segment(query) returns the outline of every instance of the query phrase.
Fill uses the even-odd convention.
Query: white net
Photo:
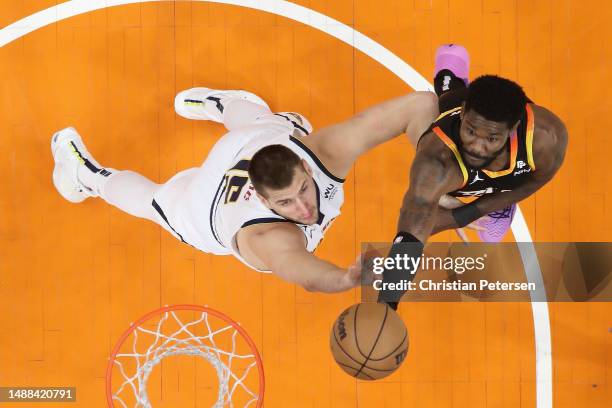
[[[112,360],[114,377],[111,396],[114,406],[153,408],[147,387],[152,371],[165,359],[172,356],[190,356],[204,360],[213,367],[218,379],[218,392],[214,408],[226,407],[253,406],[261,399],[257,392],[260,379],[258,374],[257,359],[254,352],[236,326],[204,311],[166,310],[152,319],[132,328],[131,333],[126,337]],[[208,378],[204,380],[209,384],[215,380]]]

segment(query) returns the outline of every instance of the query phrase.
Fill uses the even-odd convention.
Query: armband
[[[452,215],[456,222],[459,227],[463,227],[467,225],[481,217],[482,215],[476,205],[472,204],[468,204],[451,210]]]
[[[407,232],[399,231],[394,239],[387,258],[394,258],[398,256],[412,258],[420,258],[424,249],[424,244],[417,238],[413,235]],[[394,287],[403,281],[412,281],[415,277],[416,271],[409,267],[403,269],[385,270],[383,273],[383,287],[385,288],[389,286]],[[397,310],[398,303],[405,291],[400,289],[384,289],[379,292],[378,302],[386,302],[392,309]],[[413,265],[413,262],[407,262],[406,265]]]

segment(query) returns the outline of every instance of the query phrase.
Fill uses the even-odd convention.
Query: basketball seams
[[[376,338],[368,356],[367,356],[365,361],[364,361],[356,375],[358,375],[363,369],[366,365],[379,340],[386,322],[388,314],[389,308],[389,307],[385,305],[385,314]],[[356,327],[355,330],[355,338],[357,338],[356,333]],[[355,315],[357,314],[357,310],[356,309]]]
[[[356,347],[358,352],[360,353],[362,357],[367,359],[368,357],[362,352],[360,347],[359,345],[359,341],[357,333],[357,316],[360,305],[358,303],[353,314],[353,337],[355,340]]]
[[[407,329],[404,334],[404,336],[398,345],[397,345],[395,349],[394,349],[386,355],[379,358],[369,358],[370,361],[379,361],[383,360],[387,358],[397,351],[402,345],[407,338],[408,333]]]
[[[358,361],[344,349],[338,340],[338,339],[336,335],[335,326],[334,329],[332,331],[334,338],[334,339],[336,343],[339,347],[341,351],[353,361],[358,364],[362,364],[362,363]]]
[[[381,372],[391,372],[395,371],[395,368],[391,369],[383,369],[371,367],[367,365],[364,365],[363,368],[365,368],[369,370]],[[337,338],[334,337],[334,339],[340,348],[346,355],[350,359],[354,362],[360,365],[362,365],[363,364],[359,362],[353,357],[345,351],[339,343],[338,344]],[[342,363],[336,360],[335,360],[337,364],[352,368],[356,370],[358,370],[357,369],[351,366]],[[366,373],[362,372],[362,373],[367,375]]]
[[[359,372],[361,373],[357,373],[353,374],[353,376],[357,376],[359,374],[363,375],[367,377],[371,380],[375,380],[375,378],[364,372]],[[336,363],[345,368],[348,368],[357,371],[358,369],[352,366],[338,362]]]
[[[370,370],[384,372],[391,372],[396,370],[394,369],[384,369],[374,368],[366,365],[367,361],[363,364],[357,360],[343,348],[336,335],[335,328],[332,332],[334,337],[333,337],[335,342],[343,353],[351,360],[357,364],[362,366]],[[341,364],[341,363],[336,360],[337,364]]]
[[[399,349],[404,356],[408,349],[408,331],[400,317],[385,304],[377,303],[362,304],[358,303],[343,311],[332,327],[331,336],[331,350],[335,361],[343,371],[355,378],[363,380],[372,380],[383,378],[396,371],[400,364],[397,360]],[[404,333],[399,344],[397,340],[397,331],[402,328]],[[365,348],[363,350],[364,340],[366,345],[371,344],[368,355],[364,354]],[[344,324],[340,325],[339,320],[346,312],[350,312],[344,319]],[[361,329],[357,327],[360,318],[357,314],[361,308]],[[375,323],[379,324],[378,331],[374,337]],[[376,349],[380,345],[382,353],[377,356]],[[369,365],[370,360],[374,366],[381,366],[385,368],[375,368]],[[382,317],[379,313],[381,307],[385,309]],[[394,341],[396,346],[390,351]],[[355,339],[349,339],[352,334]],[[353,319],[349,316],[352,311]],[[352,322],[353,328],[348,327]],[[384,353],[384,357],[379,355]],[[357,358],[361,358],[360,362]]]

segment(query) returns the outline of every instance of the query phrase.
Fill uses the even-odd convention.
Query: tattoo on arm
[[[445,163],[436,157],[426,154],[418,154],[411,169],[410,184],[409,189],[404,198],[402,207],[398,223],[398,230],[410,233],[423,242],[427,240],[435,224],[439,198],[448,190],[449,178]]]

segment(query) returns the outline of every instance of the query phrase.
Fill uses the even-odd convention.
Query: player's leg
[[[474,224],[478,226],[478,235],[483,242],[500,242],[510,228],[516,211],[516,204],[511,204],[511,205],[501,210],[492,212],[474,222]]]
[[[246,91],[236,90],[218,90],[200,87],[185,90],[177,94],[175,98],[175,110],[179,115],[189,119],[202,120],[211,120],[219,123],[223,123],[228,130],[235,130],[248,125],[255,121],[259,117],[272,114],[266,102],[255,94]]]
[[[470,61],[468,51],[463,47],[456,44],[446,44],[441,46],[437,49],[435,57],[434,86],[435,91],[439,98],[439,110],[441,114],[456,107],[460,106],[464,99],[469,81],[469,67]]]
[[[434,79],[434,86],[436,94],[440,96],[447,92],[456,90],[466,88],[469,83],[469,68],[470,60],[468,52],[463,46],[455,44],[444,44],[436,50],[435,58]]]
[[[283,112],[274,114],[263,99],[252,93],[240,90],[220,90],[199,87],[181,91],[175,98],[175,110],[179,115],[189,119],[202,120],[211,120],[223,124],[230,131],[247,127],[262,118],[270,118],[273,114],[277,120],[286,120],[305,134],[309,134],[312,130],[311,124],[302,115],[292,112]]]
[[[79,135],[74,128],[67,128],[57,132],[53,135],[51,144],[55,165],[53,173],[53,182],[59,193],[67,200],[76,203],[80,202],[89,197],[100,197],[110,204],[134,216],[158,222],[152,204],[153,196],[160,187],[160,185],[132,171],[121,171],[101,166],[88,151]]]

